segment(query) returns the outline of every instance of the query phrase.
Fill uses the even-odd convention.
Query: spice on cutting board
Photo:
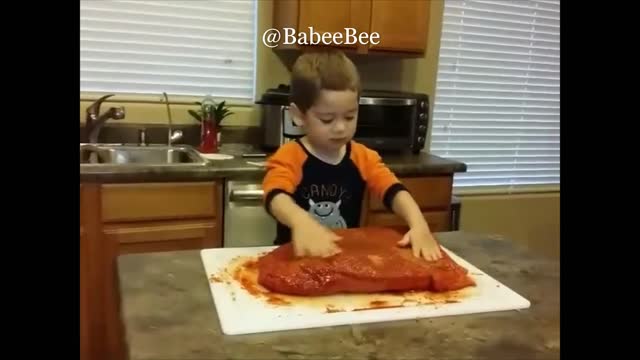
[[[247,294],[262,301],[267,305],[279,307],[301,306],[314,309],[327,314],[348,311],[359,311],[376,309],[404,307],[422,305],[433,305],[459,302],[471,294],[472,288],[468,288],[455,291],[440,293],[434,293],[426,291],[417,291],[397,293],[349,294],[342,294],[323,296],[296,296],[280,294],[269,291],[258,283],[258,269],[257,262],[259,256],[240,256],[233,259],[223,272],[211,276],[216,282],[235,283]]]

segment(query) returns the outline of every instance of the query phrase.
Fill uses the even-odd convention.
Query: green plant
[[[188,110],[189,114],[193,117],[198,121],[201,122],[205,119],[213,119],[216,123],[217,127],[227,117],[235,113],[230,111],[228,106],[226,105],[226,101],[223,101],[217,104],[211,98],[207,97],[201,102],[197,102],[193,103],[201,107],[197,110]]]

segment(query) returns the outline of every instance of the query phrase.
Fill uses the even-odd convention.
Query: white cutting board
[[[476,282],[476,286],[447,294],[418,293],[407,297],[404,303],[401,296],[380,294],[362,295],[341,295],[316,298],[309,300],[294,297],[278,296],[290,303],[285,305],[272,304],[267,301],[268,297],[253,295],[230,274],[234,271],[228,270],[245,259],[253,258],[276,247],[247,247],[206,249],[201,251],[201,256],[210,287],[212,298],[224,334],[232,335],[345,325],[413,319],[523,309],[530,307],[530,302],[463,259],[448,250],[444,249],[454,261],[469,270],[470,275]],[[378,305],[390,305],[399,307],[375,308],[368,309],[372,303]]]

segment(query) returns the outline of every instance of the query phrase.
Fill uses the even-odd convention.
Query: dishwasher
[[[261,180],[230,180],[226,182],[224,197],[224,230],[223,247],[227,248],[234,247],[269,246],[273,246],[276,235],[276,220],[266,212],[263,203],[263,193]]]

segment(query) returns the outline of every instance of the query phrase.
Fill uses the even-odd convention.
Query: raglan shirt
[[[367,189],[379,199],[390,209],[394,197],[400,190],[407,190],[382,161],[378,153],[355,141],[350,141],[347,145],[345,155],[339,164],[329,164],[319,159],[309,152],[299,139],[281,146],[266,162],[266,173],[263,183],[265,209],[271,215],[270,204],[274,196],[280,193],[285,193],[292,197],[296,204],[308,212],[322,224],[332,229],[343,228],[353,228],[359,226],[363,196]],[[277,236],[273,244],[279,245],[290,241],[291,237],[290,229],[278,221],[277,226]]]

